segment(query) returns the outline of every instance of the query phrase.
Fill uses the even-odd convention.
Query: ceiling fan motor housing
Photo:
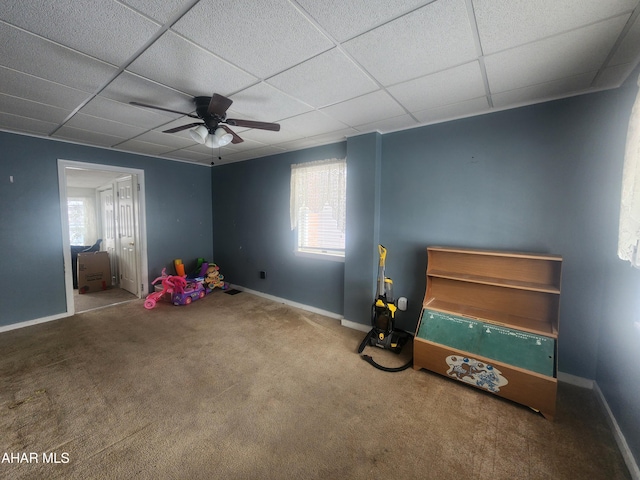
[[[224,120],[224,116],[220,117],[219,115],[213,114],[208,111],[211,100],[212,97],[202,96],[194,97],[194,102],[196,106],[196,115],[204,121],[209,133],[213,134],[219,123]]]

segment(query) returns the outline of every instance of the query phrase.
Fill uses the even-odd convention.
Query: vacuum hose
[[[372,357],[367,355],[362,355],[361,358],[376,368],[388,372],[399,372],[407,369],[413,365],[413,361],[412,359],[404,365],[399,367],[387,367],[380,365],[374,361]]]

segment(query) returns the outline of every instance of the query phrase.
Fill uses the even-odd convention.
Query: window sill
[[[321,253],[315,253],[299,251],[295,250],[294,253],[295,256],[299,257],[330,261],[341,263],[345,263],[345,257],[337,255]]]

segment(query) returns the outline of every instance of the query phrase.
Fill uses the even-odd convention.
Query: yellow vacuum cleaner
[[[385,276],[385,268],[387,249],[379,244],[379,261],[376,298],[372,306],[372,328],[359,346],[358,353],[362,352],[367,345],[389,350],[395,353],[400,353],[403,347],[411,337],[408,333],[394,328],[394,323],[397,307],[394,302],[393,293],[393,281]],[[412,360],[400,367],[394,368],[385,367],[378,364],[368,355],[362,355],[362,358],[373,366],[379,369],[392,372],[405,370],[412,365]]]

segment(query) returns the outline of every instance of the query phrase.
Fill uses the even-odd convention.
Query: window
[[[89,197],[68,197],[67,202],[69,225],[70,245],[92,245],[97,239],[95,215],[95,203],[93,199]]]
[[[291,229],[297,229],[296,254],[322,255],[336,259],[343,259],[345,254],[346,180],[346,159],[331,159],[322,161],[291,165],[291,186],[290,207]]]
[[[640,92],[639,92],[632,109],[628,130],[623,172],[619,230],[618,253],[619,259],[628,260],[635,268],[640,268]]]

